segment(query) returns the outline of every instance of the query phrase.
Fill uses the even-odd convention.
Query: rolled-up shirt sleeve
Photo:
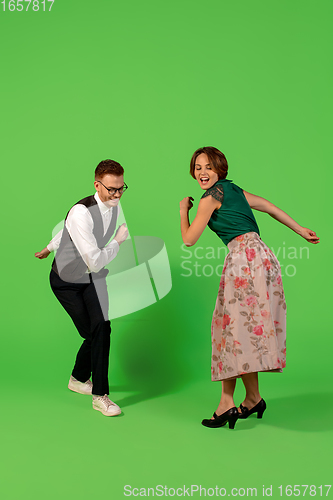
[[[101,249],[98,247],[96,239],[93,233],[93,219],[88,209],[83,205],[78,204],[71,209],[66,220],[66,227],[72,240],[88,268],[92,272],[97,272],[114,259],[119,251],[119,243],[114,239],[107,245]]]
[[[57,250],[59,247],[62,235],[63,229],[61,229],[50,242],[47,246],[47,249],[51,252]]]

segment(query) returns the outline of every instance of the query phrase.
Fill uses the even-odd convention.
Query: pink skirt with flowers
[[[229,252],[225,260],[212,322],[212,381],[231,379],[250,372],[273,371],[281,372],[286,364],[286,305],[282,283],[280,266],[276,257],[255,232],[250,232],[234,238],[228,245]]]

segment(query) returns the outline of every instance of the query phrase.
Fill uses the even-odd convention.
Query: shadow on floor
[[[311,393],[309,394],[302,394],[268,400],[266,400],[267,408],[263,416],[262,421],[256,418],[256,415],[252,415],[245,420],[239,420],[237,424],[241,423],[243,430],[252,428],[263,423],[267,425],[294,431],[307,432],[325,432],[333,430],[333,402],[332,393]],[[240,431],[240,424],[238,428]]]
[[[118,330],[119,334],[117,345],[117,360],[122,371],[125,382],[119,386],[110,384],[110,394],[121,392],[127,392],[130,394],[116,401],[121,408],[177,391],[189,381],[188,369],[183,364],[184,349],[183,344],[184,340],[174,326],[173,313],[166,317],[163,313],[164,303],[153,304],[149,311],[149,315],[144,311],[135,312],[135,319],[119,320]]]

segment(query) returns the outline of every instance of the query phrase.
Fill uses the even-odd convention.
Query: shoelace
[[[116,406],[115,403],[114,403],[109,399],[108,395],[103,395],[105,396],[100,397],[100,400],[104,402],[105,403],[107,407],[112,406]]]

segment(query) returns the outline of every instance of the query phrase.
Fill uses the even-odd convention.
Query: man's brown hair
[[[95,179],[102,179],[105,175],[109,174],[117,176],[119,176],[123,175],[124,171],[123,167],[117,162],[113,160],[107,159],[108,160],[104,160],[99,163],[95,170]]]

